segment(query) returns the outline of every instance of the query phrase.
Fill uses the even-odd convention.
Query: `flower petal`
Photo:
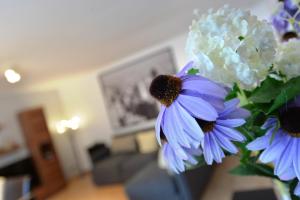
[[[224,117],[228,115],[236,110],[238,105],[240,102],[241,101],[237,98],[236,98],[225,102],[225,107],[224,111],[220,113],[220,117]]]
[[[294,193],[296,196],[300,196],[300,184],[299,181],[294,191]]]
[[[295,172],[299,180],[300,178],[300,155],[299,157],[300,153],[300,140],[297,140],[297,146],[295,155],[297,155],[293,161],[293,164]]]
[[[210,104],[199,97],[196,97],[184,95],[179,95],[177,99],[177,100],[181,105],[184,108],[190,113],[193,117],[201,119],[208,121],[215,121],[218,116],[218,114],[217,112]]]
[[[162,125],[162,121],[164,113],[166,108],[165,106],[161,106],[161,108],[158,116],[156,122],[155,127],[156,133],[156,137],[159,144],[161,146],[160,130],[161,130]]]
[[[174,152],[174,150],[167,142],[164,146],[163,151],[164,158],[167,162],[168,166],[175,172],[178,173],[184,171],[184,164],[182,160],[180,161],[176,156]]]
[[[223,134],[219,132],[219,131],[215,129],[213,132],[214,136],[215,135],[217,140],[221,147],[231,153],[235,154],[239,151],[238,150],[234,144],[228,139],[226,138],[228,137],[223,136]]]
[[[213,134],[212,133],[208,133],[208,134],[210,138],[210,142],[213,155],[214,159],[217,163],[221,163],[222,162],[222,158],[226,157],[225,156],[222,150],[216,140]]]
[[[184,147],[189,148],[191,147],[186,133],[185,133],[178,115],[180,115],[181,114],[177,112],[176,108],[176,104],[172,104],[168,109],[169,109],[167,113],[166,114],[166,118],[171,119],[173,120],[168,121],[173,125],[169,128],[171,129],[170,132],[172,134],[176,137],[177,143]],[[173,122],[170,122],[171,121]]]
[[[233,111],[225,113],[224,115],[224,113],[220,114],[220,119],[226,118],[227,119],[233,119],[240,118],[244,119],[248,118],[251,114],[248,110],[241,108],[237,108],[233,110]]]
[[[283,173],[277,175],[279,176],[281,180],[286,181],[288,181],[294,179],[296,176],[293,166],[290,166],[288,169],[283,172]]]
[[[272,127],[274,128],[271,128],[267,131],[265,135],[257,138],[246,146],[247,148],[248,149],[254,151],[261,150],[267,148],[270,144],[271,146],[271,137],[276,127]]]
[[[204,158],[207,164],[210,165],[213,163],[213,155],[211,149],[210,140],[208,136],[208,135],[207,133],[204,137],[204,139],[205,140],[201,141],[201,144],[203,151]]]
[[[218,124],[222,126],[236,128],[234,127],[238,127],[244,124],[245,122],[245,120],[243,119],[227,119],[221,120],[219,119],[215,122]]]
[[[260,155],[259,160],[264,163],[267,163],[272,161],[276,159],[276,158],[280,158],[281,155],[288,142],[289,142],[290,136],[286,135],[283,134],[279,131],[275,136],[274,140],[270,146],[264,150],[264,152]]]
[[[263,124],[261,128],[263,129],[267,129],[275,125],[275,124],[278,120],[276,118],[270,117],[272,118],[268,118],[264,124]]]
[[[197,122],[196,122],[195,118],[192,117],[179,103],[175,102],[173,103],[176,105],[175,107],[178,113],[181,113],[178,115],[180,119],[184,129],[186,132],[188,134],[193,138],[198,141],[202,140],[204,136],[204,134],[201,129]]]
[[[246,138],[239,132],[234,129],[218,125],[215,125],[215,127],[218,131],[231,140],[236,141],[237,141],[241,142],[246,140]]]
[[[222,112],[223,111],[225,107],[224,106],[224,99],[222,98],[218,98],[213,96],[201,94],[197,92],[190,90],[185,90],[181,92],[181,94],[190,96],[199,97],[203,99],[205,101],[210,103],[218,112]]]
[[[198,79],[200,80],[184,81],[183,80],[182,89],[185,90],[190,90],[200,93],[198,94],[203,94],[212,96],[220,98],[225,98],[227,94],[226,90],[217,84],[211,81]]]
[[[285,149],[282,153],[275,168],[274,172],[276,175],[281,174],[291,166],[294,156],[297,156],[294,153],[296,152],[296,148],[295,150],[296,144],[296,140],[292,138],[288,143]]]

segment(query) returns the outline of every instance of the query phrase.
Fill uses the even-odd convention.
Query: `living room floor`
[[[218,166],[217,167],[212,179],[209,184],[201,200],[231,200],[233,192],[241,190],[247,190],[269,188],[273,186],[272,181],[269,179],[261,177],[243,177],[233,176],[227,173],[230,169],[238,164],[238,160],[234,157],[230,157],[225,160],[223,164]],[[101,187],[97,187],[93,185],[90,175],[86,175],[70,182],[68,186],[64,190],[50,198],[49,200],[127,200],[126,194],[122,185],[116,185]]]

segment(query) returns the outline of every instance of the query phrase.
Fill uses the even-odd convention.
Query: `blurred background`
[[[184,0],[166,0],[162,1],[130,0],[121,1],[97,0],[29,0],[25,1],[9,0],[0,0],[0,177],[0,192],[4,200],[21,198],[62,200],[93,199],[115,200],[180,199],[228,200],[233,198],[235,192],[246,190],[269,189],[274,186],[270,180],[254,177],[233,177],[226,172],[238,162],[233,158],[226,159],[224,165],[210,168],[204,167],[179,175],[170,174],[163,166],[163,161],[159,155],[153,131],[155,119],[159,110],[157,103],[148,95],[148,88],[151,81],[158,74],[173,74],[188,62],[184,51],[188,30],[194,17],[194,10],[198,9],[199,14],[207,12],[210,8],[217,9],[226,4],[238,8],[249,10],[260,18],[268,20],[277,6],[277,1],[273,0]],[[20,196],[10,197],[11,193],[17,194],[17,187],[20,191]]]

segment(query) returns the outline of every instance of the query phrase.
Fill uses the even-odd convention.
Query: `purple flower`
[[[279,118],[272,117],[268,119],[262,127],[262,128],[266,130],[266,134],[263,136],[258,138],[252,142],[247,145],[247,148],[252,151],[263,150],[263,153],[260,155],[259,160],[264,163],[274,162],[274,174],[278,176],[282,180],[290,180],[296,177],[300,180],[300,125],[299,121],[300,117],[300,95],[297,98],[279,110]],[[300,184],[298,184],[294,192],[296,195],[300,196]],[[275,138],[272,141],[272,136]]]
[[[196,119],[198,123],[204,132],[204,140],[201,141],[201,145],[206,163],[210,165],[214,162],[221,163],[225,155],[223,149],[230,153],[235,154],[239,151],[234,144],[230,141],[245,142],[245,137],[241,133],[234,129],[235,128],[240,126],[244,124],[245,122],[244,118],[246,118],[251,114],[246,110],[238,107],[239,101],[238,99],[235,99],[225,102],[225,109],[218,113],[217,119],[213,122],[206,122],[200,119]]]
[[[190,62],[184,69],[175,76],[167,75],[160,75],[153,80],[150,87],[150,94],[154,97],[162,104],[160,112],[156,122],[156,136],[160,145],[164,144],[164,155],[170,166],[173,170],[179,172],[184,171],[184,162],[194,163],[191,158],[195,155],[193,150],[201,149],[208,164],[211,164],[213,160],[220,163],[224,155],[222,148],[232,153],[236,153],[237,149],[229,140],[243,141],[244,137],[232,128],[242,125],[244,122],[243,117],[249,113],[243,109],[236,108],[238,101],[234,100],[224,104],[224,100],[227,94],[226,88],[203,77],[194,75],[186,75],[186,71],[194,65]]]
[[[177,156],[176,149],[172,148],[169,143],[165,143],[163,146],[163,156],[168,164],[171,170],[177,173],[182,172],[185,170],[185,164],[188,163],[192,165],[196,165],[197,164],[197,160],[193,157],[202,155],[202,153],[201,149],[197,148],[184,148],[183,146],[183,149],[187,156],[188,157],[184,160]]]
[[[295,38],[299,37],[300,29],[300,7],[299,2],[298,2],[294,0],[285,0],[283,4],[282,3],[278,10],[272,17],[272,22],[277,32],[281,35],[283,40],[287,40],[291,38]]]

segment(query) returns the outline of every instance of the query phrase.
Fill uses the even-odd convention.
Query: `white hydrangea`
[[[277,70],[281,72],[286,75],[288,79],[294,78],[295,77],[300,76],[300,40],[296,39],[291,39],[287,42],[285,42],[280,45],[278,49],[278,53],[277,53],[275,66]]]
[[[189,58],[195,62],[195,66],[199,69],[201,75],[205,76],[213,80],[230,85],[235,82],[239,83],[243,88],[254,88],[265,78],[271,65],[273,64],[275,57],[277,45],[276,40],[271,25],[264,21],[259,20],[248,12],[226,6],[214,12],[211,9],[207,14],[200,16],[198,14],[198,19],[193,21],[191,26],[186,45],[186,51]]]

